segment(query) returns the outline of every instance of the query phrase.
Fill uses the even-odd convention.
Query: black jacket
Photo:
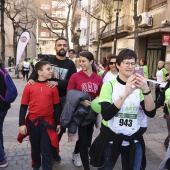
[[[123,140],[131,142],[130,143],[130,149],[128,157],[128,165],[127,169],[130,170],[134,169],[133,168],[134,158],[135,149],[134,144],[134,140],[138,140],[139,141],[141,145],[143,150],[142,165],[142,170],[144,170],[146,166],[145,147],[144,141],[142,136],[147,129],[148,128],[140,128],[136,133],[131,136],[126,136],[122,134],[117,134],[115,133],[107,127],[106,127],[103,125],[102,125],[100,133],[94,141],[90,149],[90,153],[89,151],[90,157],[91,157],[90,164],[95,167],[102,167],[104,164],[104,151],[106,146],[109,142],[113,141],[112,154],[113,152],[113,158],[117,158],[120,153],[120,151],[122,144]]]
[[[156,108],[158,108],[163,105],[164,105],[164,106],[163,111],[164,113],[168,115],[169,114],[168,109],[166,105],[167,104],[164,104],[165,98],[165,92],[169,87],[170,89],[170,79],[169,79],[167,84],[164,89],[162,89],[158,98],[156,102]]]
[[[4,79],[4,77],[2,73],[0,73],[0,95],[4,97],[5,95],[6,89],[6,85]],[[6,111],[11,107],[10,104],[9,104],[5,102],[0,98],[0,112],[5,111]],[[4,70],[4,69],[2,65],[0,65],[0,68],[3,72]]]
[[[58,86],[59,96],[62,97],[66,95],[66,91],[68,83],[69,80],[73,73],[77,72],[75,65],[73,61],[67,58],[64,60],[60,60],[55,57],[57,56],[51,56],[46,59],[43,59],[49,62],[54,69],[55,74],[53,79],[51,79],[58,82]],[[38,75],[34,72],[30,75],[29,79],[37,80],[36,79],[38,78]]]

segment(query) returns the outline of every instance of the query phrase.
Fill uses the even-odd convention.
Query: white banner
[[[30,33],[26,31],[22,33],[19,39],[17,47],[16,60],[16,66],[18,64],[20,60],[24,50],[30,38]]]

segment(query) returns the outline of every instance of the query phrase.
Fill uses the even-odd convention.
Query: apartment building
[[[122,6],[119,12],[117,31],[117,38],[116,55],[123,49],[127,48],[135,50],[135,32],[138,32],[138,40],[137,38],[138,45],[138,58],[144,57],[147,61],[147,63],[149,70],[149,77],[151,78],[155,75],[157,67],[157,62],[162,59],[166,63],[165,67],[169,70],[170,62],[170,48],[169,44],[170,38],[170,17],[169,13],[170,9],[170,1],[166,0],[150,0],[146,1],[140,0],[137,1],[137,15],[139,20],[138,23],[138,29],[135,30],[134,15],[134,0],[123,0]],[[91,15],[87,15],[90,19],[85,21],[85,17],[81,14],[81,23],[80,21],[81,34],[80,38],[81,46],[86,46],[89,51],[93,52],[94,56],[98,57],[98,60],[101,61],[103,57],[113,52],[114,48],[115,29],[116,19],[116,11],[114,11],[115,8],[113,4],[113,0],[108,0],[104,1],[100,0],[96,1],[94,0],[90,0],[88,4],[90,6],[88,11]],[[82,26],[88,30],[89,28],[89,34],[84,37],[84,41],[89,39],[89,43],[83,44],[83,30]],[[98,48],[99,45],[99,51],[98,56],[96,56]],[[103,19],[106,23],[102,22]],[[100,40],[98,39],[100,35]],[[166,43],[161,42],[165,41]]]
[[[149,69],[149,77],[151,78],[155,75],[157,67],[157,63],[160,59],[161,60],[165,61],[166,63],[165,67],[169,70],[170,54],[170,48],[169,43],[164,43],[162,42],[166,40],[164,39],[170,36],[170,17],[169,13],[170,9],[170,1],[168,0],[148,0],[148,3],[144,2],[142,1],[144,0],[139,0],[138,4],[139,28],[139,35],[138,33],[139,41],[139,48],[138,52],[139,58],[143,57],[146,58],[148,67]],[[127,38],[131,38],[134,36],[133,35],[127,37]]]
[[[66,25],[68,14],[68,9],[69,11],[68,5],[66,0],[60,1],[62,0],[37,0],[38,18],[37,19],[37,30],[36,34],[37,46],[37,53],[40,54],[51,54],[55,55],[55,53],[56,53],[54,48],[55,42],[56,39],[61,36],[66,37],[66,31],[67,27]],[[39,6],[40,9],[38,9]]]

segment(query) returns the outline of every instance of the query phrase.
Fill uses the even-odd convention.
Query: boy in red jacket
[[[51,79],[52,75],[52,71],[50,63],[43,61],[39,61],[35,66],[35,70],[38,74],[38,79],[33,86],[26,85],[23,92],[20,109],[19,120],[19,133],[23,135],[27,135],[29,131],[29,135],[31,146],[31,150],[32,164],[33,170],[39,170],[41,165],[41,156],[42,158],[42,164],[43,170],[52,170],[52,162],[51,158],[52,152],[52,147],[56,148],[57,152],[59,152],[58,137],[57,133],[59,133],[61,128],[59,124],[60,113],[59,100],[59,96],[57,88],[51,88],[46,85],[48,79]],[[25,118],[27,111],[29,105],[28,114],[25,122]]]

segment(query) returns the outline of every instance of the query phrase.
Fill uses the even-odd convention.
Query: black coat
[[[128,159],[128,170],[132,170],[133,169],[134,155],[135,149],[134,144],[134,140],[138,140],[140,143],[142,147],[143,151],[142,166],[142,170],[144,170],[146,166],[145,147],[144,141],[142,136],[147,129],[148,128],[140,128],[136,133],[131,136],[126,136],[122,134],[117,134],[115,133],[107,127],[106,127],[103,125],[102,125],[100,133],[96,138],[93,143],[90,149],[90,151],[89,153],[91,158],[90,163],[92,166],[97,167],[102,167],[104,164],[104,153],[106,145],[110,142],[113,141],[112,154],[113,152],[113,158],[117,158],[120,153],[120,151],[122,144],[123,140],[131,142],[130,143],[130,149]]]

